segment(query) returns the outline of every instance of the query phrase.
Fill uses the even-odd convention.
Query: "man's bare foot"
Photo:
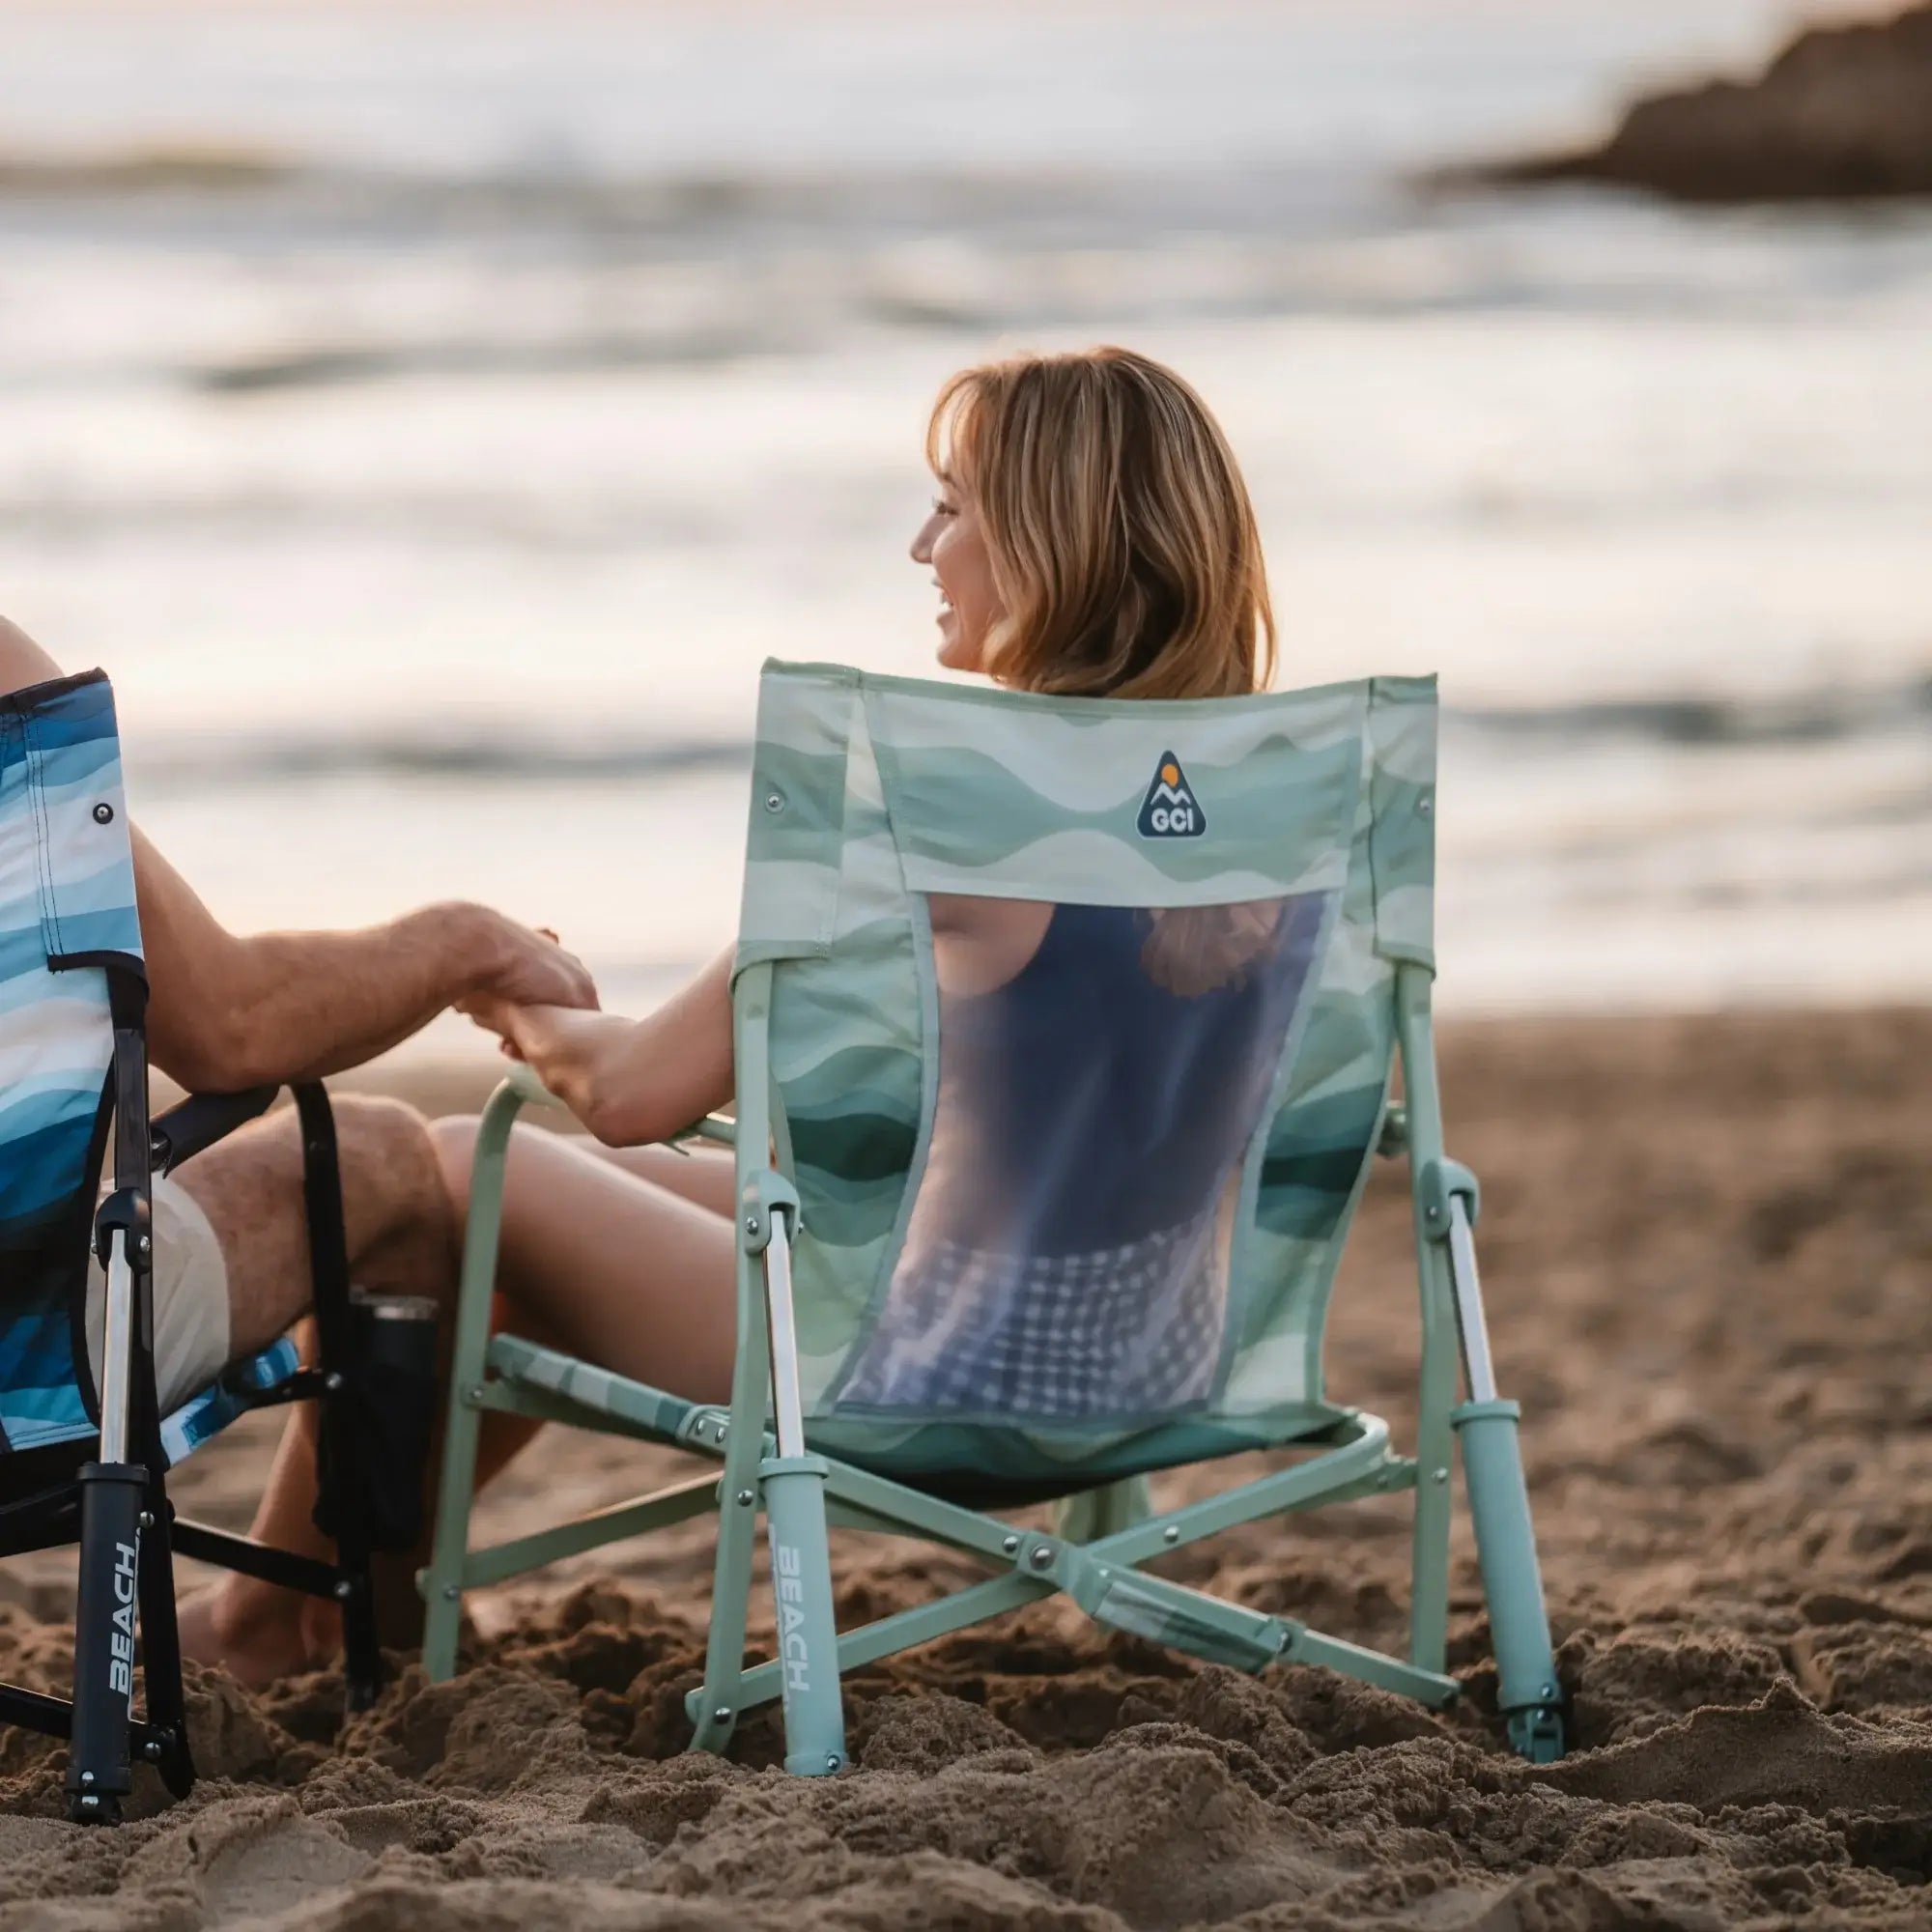
[[[247,1599],[226,1581],[200,1591],[179,1604],[178,1621],[182,1653],[186,1660],[222,1667],[248,1689],[262,1689],[284,1678],[323,1667],[339,1648],[339,1634],[323,1629],[330,1606],[312,1605],[295,1593],[253,1585]]]

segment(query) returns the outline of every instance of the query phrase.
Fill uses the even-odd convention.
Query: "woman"
[[[939,489],[910,554],[934,576],[941,665],[1028,692],[1137,698],[1208,698],[1251,694],[1272,674],[1274,632],[1255,518],[1232,451],[1202,401],[1177,375],[1144,356],[1106,347],[1086,354],[1015,359],[962,371],[942,389],[929,424],[926,454]],[[1022,1285],[1000,1263],[1026,1242],[1055,1244],[1055,1215],[988,1181],[983,1130],[1005,1103],[991,1058],[1020,1031],[1050,1041],[1054,1001],[1079,997],[1090,952],[1135,926],[1128,954],[1138,987],[1110,1006],[1184,1014],[1161,1065],[1137,1058],[1113,1084],[1079,1081],[1090,1114],[1117,1117],[1128,1086],[1172,1094],[1182,1054],[1243,1083],[1232,1114],[1224,1092],[1196,1096],[1195,1112],[1233,1122],[1202,1156],[1208,1206],[1189,1220],[1075,1254],[1020,1315],[1051,1346],[1054,1324],[1127,1278],[1164,1297],[1174,1339],[1137,1390],[1151,1402],[1185,1398],[1219,1350],[1218,1261],[1225,1248],[1228,1172],[1266,1088],[1254,1082],[1256,1032],[1279,1034],[1298,994],[1319,922],[1293,901],[1147,915],[1004,900],[933,898],[931,908],[944,1038],[990,1042],[978,1062],[963,1045],[941,1069],[939,1119],[921,1201],[889,1301],[907,1313],[849,1378],[853,1400],[980,1406],[1025,1394],[1037,1367],[997,1340]],[[724,1401],[731,1378],[734,1332],[732,1164],[717,1151],[677,1154],[652,1144],[732,1099],[728,951],[647,1019],[479,1000],[466,1009],[533,1069],[595,1138],[568,1140],[520,1126],[508,1169],[498,1282],[507,1327],[696,1401]],[[327,1653],[327,1611],[240,1577],[224,1584],[204,1636],[241,1675],[263,1679]],[[257,1532],[287,1544],[306,1529],[313,1455],[298,1437],[278,1461]],[[466,1210],[476,1122],[446,1119],[434,1130],[451,1206]],[[478,1477],[486,1481],[528,1433],[500,1415],[486,1426]],[[945,1360],[978,1365],[941,1387],[925,1372],[935,1309],[946,1325]],[[1098,1394],[1075,1392],[1069,1414],[1122,1399],[1118,1362]],[[1131,1216],[1142,1189],[1122,1186],[1110,1213]]]

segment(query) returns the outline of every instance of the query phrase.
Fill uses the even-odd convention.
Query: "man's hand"
[[[460,1003],[457,1009],[480,1029],[497,1037],[499,1048],[506,1058],[521,1060],[525,1057],[517,1037],[520,1017],[527,1010],[513,1003],[491,994],[478,994]]]
[[[476,914],[484,925],[480,970],[469,990],[456,1003],[459,1009],[490,1025],[483,1013],[508,1007],[547,1006],[595,1009],[599,1004],[595,983],[584,965],[558,943],[554,933],[519,924],[499,915],[478,907]]]

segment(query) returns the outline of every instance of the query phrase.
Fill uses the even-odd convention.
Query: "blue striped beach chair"
[[[699,1406],[488,1328],[505,1147],[516,1111],[542,1092],[520,1072],[490,1102],[477,1147],[435,1558],[426,1575],[428,1674],[454,1672],[462,1592],[597,1544],[720,1509],[705,1681],[688,1699],[696,1746],[722,1750],[745,1711],[782,1698],[788,1769],[821,1775],[844,1763],[841,1672],[1060,1591],[1100,1623],[1236,1667],[1317,1663],[1441,1707],[1461,1689],[1445,1667],[1452,1470],[1461,1447],[1512,1747],[1537,1762],[1561,1754],[1564,1725],[1517,1440],[1518,1408],[1495,1392],[1472,1244],[1477,1182],[1444,1152],[1432,1025],[1435,684],[1393,677],[1211,703],[1068,700],[775,664],[762,683],[735,986],[736,1115],[694,1129],[736,1146],[739,1350],[729,1405]],[[1392,1656],[1147,1575],[1148,1560],[1238,1522],[1393,1492],[1414,1492],[1411,1623],[1406,1656]],[[1413,1455],[1397,1454],[1383,1420],[1328,1400],[1322,1381],[1323,1322],[1341,1247],[1378,1154],[1407,1157],[1421,1299],[1419,1427]],[[467,1527],[479,1415],[494,1408],[678,1445],[724,1466],[635,1503],[472,1552]],[[982,1562],[986,1578],[937,1602],[843,1632],[835,1629],[827,1524],[929,1539]],[[1210,1499],[1152,1514],[1146,1476],[1255,1449],[1296,1457]],[[771,1545],[779,1655],[748,1668],[743,1644],[756,1517]],[[1052,1534],[1001,1512],[1060,1501]]]
[[[342,1602],[352,1700],[373,1697],[379,1671],[362,1508],[345,1507],[337,1563],[326,1564],[172,1518],[167,1469],[248,1408],[320,1396],[331,1468],[345,1499],[365,1493],[359,1447],[344,1407],[353,1382],[342,1211],[327,1100],[320,1086],[298,1089],[305,1140],[314,1286],[324,1367],[303,1369],[289,1339],[231,1369],[171,1414],[158,1412],[152,1344],[151,1182],[271,1104],[277,1089],[192,1099],[150,1122],[144,1016],[147,988],[113,697],[99,670],[0,696],[0,1556],[72,1543],[79,1546],[73,1699],[0,1685],[0,1721],[71,1740],[66,1790],[76,1822],[116,1821],[136,1761],[152,1764],[177,1797],[193,1783],[177,1634],[172,1563],[175,1550]],[[90,1248],[101,1259],[107,1283],[97,1388],[83,1328]],[[146,1715],[135,1717],[136,1636]],[[102,1195],[99,1179],[111,1136],[111,1187]]]

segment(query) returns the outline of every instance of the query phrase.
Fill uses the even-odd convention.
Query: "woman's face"
[[[931,569],[940,598],[938,662],[950,668],[983,673],[988,632],[1005,612],[994,582],[991,560],[975,504],[951,476],[940,475],[932,512],[912,542],[912,560]]]

